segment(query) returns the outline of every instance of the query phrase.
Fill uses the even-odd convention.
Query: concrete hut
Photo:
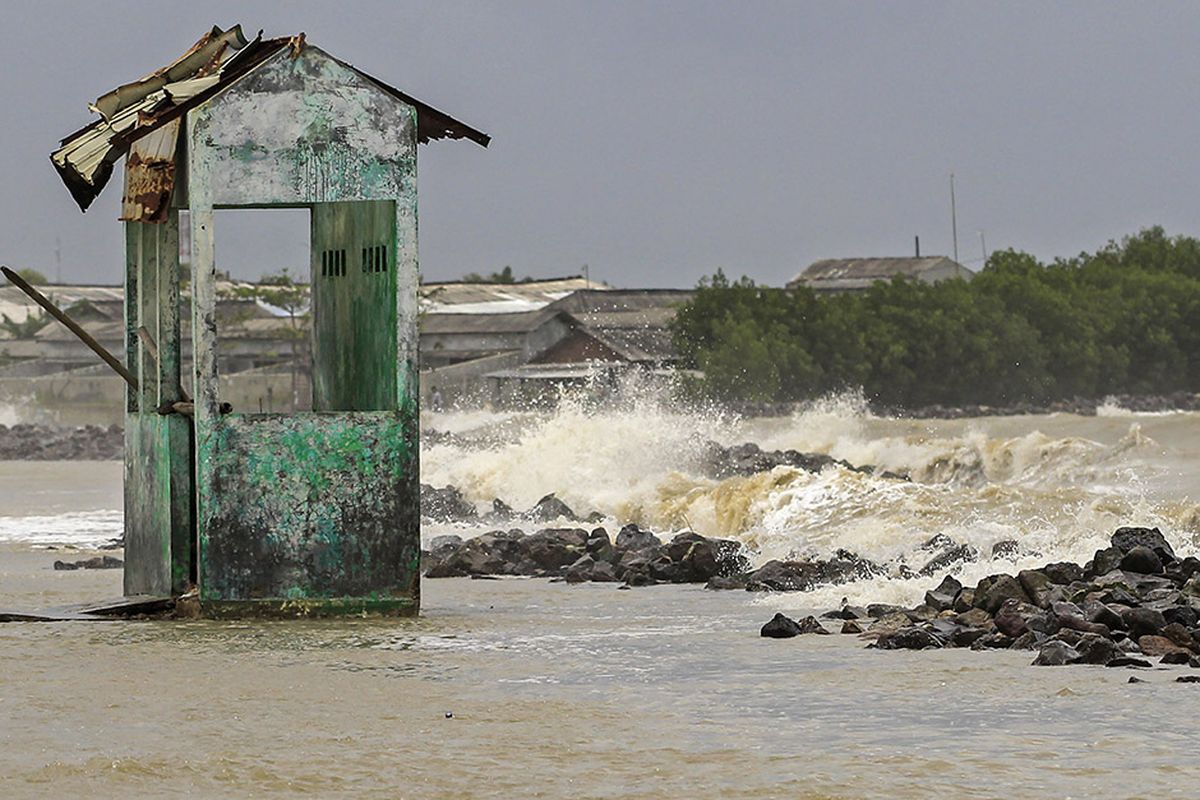
[[[419,482],[417,366],[417,145],[435,139],[466,138],[486,147],[490,138],[296,37],[247,40],[237,26],[226,31],[214,28],[176,62],[98,99],[93,106],[101,118],[64,141],[51,160],[82,209],[100,192],[119,157],[126,156],[122,215],[126,233],[125,328],[126,364],[133,375],[125,411],[125,594],[179,595],[195,588],[205,614],[415,613],[419,605]],[[272,414],[227,407],[219,395],[213,210],[229,208],[305,208],[311,213],[312,413]],[[194,370],[190,380],[181,373],[180,216],[187,211]]]

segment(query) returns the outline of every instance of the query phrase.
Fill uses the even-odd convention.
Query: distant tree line
[[[1043,402],[1074,397],[1100,398],[1113,393],[1163,394],[1179,390],[1200,391],[1200,241],[1190,237],[1169,237],[1156,226],[1091,253],[1043,264],[1030,254],[1011,250],[995,252],[973,281],[954,279],[931,285],[907,279],[881,282],[862,292],[819,297],[807,288],[789,290],[761,287],[746,278],[732,282],[721,272],[702,282],[691,302],[681,308],[674,323],[674,339],[686,366],[704,371],[695,390],[717,400],[791,401],[861,387],[870,400],[884,405],[905,406]]]

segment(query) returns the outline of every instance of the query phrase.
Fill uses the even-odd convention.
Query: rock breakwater
[[[993,574],[968,587],[949,575],[925,593],[924,602],[913,608],[875,604],[864,608],[847,605],[823,615],[826,620],[842,622],[843,632],[854,633],[873,641],[869,646],[883,650],[964,647],[974,650],[1007,649],[1037,652],[1032,664],[1042,666],[1080,664],[1149,667],[1156,658],[1161,664],[1200,667],[1200,558],[1180,558],[1158,528],[1121,527],[1112,535],[1109,547],[1097,551],[1088,563],[1056,562],[1015,574]],[[776,616],[763,627],[762,636],[784,638],[812,631],[811,625],[796,623],[795,629]]]
[[[86,426],[74,428],[60,428],[44,425],[18,424],[10,426],[0,425],[0,460],[120,460],[123,456],[123,429],[119,426],[102,427],[96,426]]]

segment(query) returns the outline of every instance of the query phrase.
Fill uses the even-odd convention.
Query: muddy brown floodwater
[[[426,580],[420,619],[255,623],[142,621],[0,625],[0,797],[464,797],[659,798],[1194,797],[1200,784],[1200,685],[1174,683],[1187,666],[1137,671],[1091,667],[1030,667],[1033,652],[873,651],[854,635],[762,640],[757,629],[779,609],[793,616],[826,609],[844,594],[856,602],[912,602],[935,581],[887,577],[805,593],[765,596],[672,585],[621,591],[611,584],[569,585],[538,580]],[[583,513],[633,517],[667,531],[681,519],[706,533],[740,537],[756,560],[847,546],[882,562],[918,553],[921,542],[938,531],[975,545],[985,557],[957,568],[965,581],[1027,565],[987,560],[992,542],[1013,537],[1039,550],[1036,561],[1085,558],[1124,521],[1159,524],[1181,553],[1198,553],[1200,415],[1011,418],[947,423],[880,420],[834,409],[790,419],[727,423],[637,409],[599,418],[566,411],[543,420],[445,415],[432,423],[460,437],[423,453],[424,473],[437,483],[454,483],[483,508],[498,494],[522,507],[553,490]],[[120,464],[0,464],[0,607],[34,608],[119,595],[121,571],[54,572],[55,558],[83,558],[120,529]],[[788,470],[718,483],[690,470],[687,449],[707,439],[806,449],[908,472],[914,480],[896,483],[834,468],[816,476]],[[475,527],[428,530],[473,535]]]

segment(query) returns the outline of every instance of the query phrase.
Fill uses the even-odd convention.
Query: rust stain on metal
[[[134,143],[131,147],[126,163],[124,191],[120,221],[161,223],[166,220],[176,174],[176,151],[180,128],[180,120],[174,120]]]

